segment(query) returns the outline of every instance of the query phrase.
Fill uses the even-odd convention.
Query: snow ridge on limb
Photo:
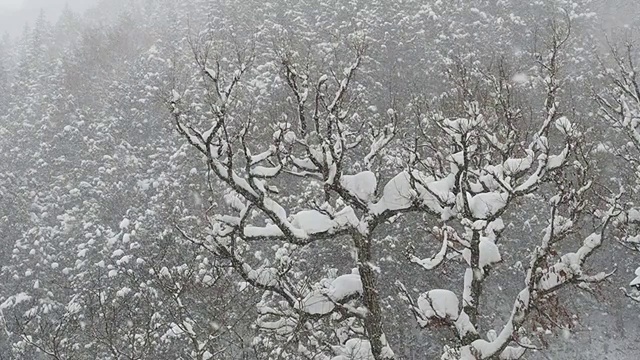
[[[633,273],[637,276],[630,282],[629,286],[633,287],[634,289],[631,293],[627,292],[626,289],[622,288],[623,291],[625,295],[634,301],[635,301],[640,303],[640,267],[638,267],[635,271],[635,273]]]

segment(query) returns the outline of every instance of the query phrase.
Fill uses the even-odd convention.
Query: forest
[[[637,359],[640,352],[640,64],[638,3],[622,0],[341,0],[102,0],[82,14],[68,7],[55,19],[43,12],[19,34],[0,38],[0,360],[144,359],[223,360],[328,360]]]

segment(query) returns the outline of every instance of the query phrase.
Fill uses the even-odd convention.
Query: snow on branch
[[[603,272],[596,275],[586,275],[583,269],[584,262],[602,245],[604,233],[613,218],[618,215],[619,209],[616,198],[608,211],[604,214],[599,231],[592,233],[583,239],[582,246],[575,252],[564,254],[558,261],[546,266],[550,257],[552,245],[561,239],[577,225],[573,221],[558,215],[558,203],[554,203],[552,208],[550,225],[545,229],[541,244],[537,247],[532,256],[525,280],[525,286],[516,297],[510,317],[498,335],[492,340],[477,339],[470,344],[461,348],[455,357],[447,357],[447,359],[488,359],[498,354],[501,359],[517,359],[521,357],[526,349],[508,348],[511,342],[523,341],[519,337],[519,331],[523,325],[531,309],[537,301],[546,295],[566,285],[573,283],[578,284],[603,281],[613,274]]]

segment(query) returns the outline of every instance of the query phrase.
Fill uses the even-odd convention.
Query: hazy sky
[[[5,11],[10,11],[18,9],[23,5],[23,0],[0,0],[0,10]]]
[[[98,0],[0,0],[0,33],[8,32],[14,35],[19,34],[22,30],[27,22],[33,23],[33,21],[38,15],[40,10],[44,10],[47,15],[50,19],[55,19],[67,3],[75,11],[81,12],[87,9]]]

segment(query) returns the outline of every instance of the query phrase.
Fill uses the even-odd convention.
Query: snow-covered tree
[[[610,127],[609,135],[612,141],[603,142],[602,147],[615,156],[620,167],[616,180],[625,185],[627,193],[624,211],[616,221],[619,226],[621,243],[631,250],[640,251],[640,236],[638,232],[640,223],[640,205],[637,200],[640,189],[640,130],[639,126],[640,112],[640,90],[636,73],[637,69],[638,53],[633,43],[628,41],[620,48],[611,45],[609,56],[601,60],[602,77],[610,87],[605,91],[596,92],[596,99],[600,107],[600,114],[602,118]],[[631,275],[632,280],[629,285],[633,290],[630,294],[623,288],[624,293],[633,300],[640,301],[640,266]]]
[[[364,123],[360,114],[367,92],[355,92],[358,74],[365,67],[366,41],[357,38],[340,54],[351,54],[353,60],[345,69],[326,66],[310,68],[303,59],[285,50],[276,51],[279,69],[276,81],[285,81],[291,94],[286,103],[295,110],[285,111],[270,126],[274,135],[265,139],[266,119],[251,110],[255,80],[250,77],[253,56],[237,49],[232,61],[229,54],[214,53],[207,45],[193,49],[197,66],[193,81],[198,87],[172,91],[170,102],[178,131],[205,159],[210,173],[224,189],[226,205],[208,215],[209,225],[201,236],[183,232],[183,236],[224,258],[249,285],[264,291],[256,325],[272,338],[257,337],[256,343],[270,350],[270,357],[296,356],[332,359],[360,358],[389,359],[396,357],[385,333],[385,316],[382,310],[382,284],[388,283],[379,267],[379,233],[399,217],[412,213],[421,214],[423,221],[435,224],[434,235],[442,244],[434,257],[421,259],[409,248],[408,261],[430,271],[448,260],[459,260],[465,269],[460,299],[452,290],[436,289],[421,293],[416,301],[401,281],[397,283],[417,322],[424,327],[434,323],[450,325],[456,336],[445,348],[443,359],[519,359],[532,345],[525,328],[529,313],[565,285],[573,283],[586,288],[609,277],[611,273],[588,274],[582,265],[601,246],[605,229],[618,212],[616,198],[609,198],[603,210],[594,212],[595,229],[582,235],[584,210],[594,208],[587,196],[593,184],[582,131],[561,112],[558,94],[564,82],[561,73],[564,51],[570,34],[568,22],[553,28],[546,53],[538,58],[540,88],[544,89],[542,109],[525,116],[514,99],[520,90],[505,73],[485,74],[485,87],[470,88],[462,70],[456,99],[460,106],[433,113],[419,113],[413,136],[397,136],[397,126],[410,111],[387,110],[385,126]],[[542,199],[551,205],[549,221],[537,245],[527,244],[524,288],[516,296],[511,314],[499,333],[491,329],[483,339],[480,312],[483,290],[491,269],[502,260],[499,244],[505,227],[503,220],[522,198]],[[343,263],[336,258],[325,273],[305,273],[314,245],[347,241],[352,257],[351,266],[339,270]],[[380,159],[404,165],[383,186]],[[558,255],[559,242],[574,235],[581,238],[577,250]],[[252,248],[262,249],[251,257]]]

